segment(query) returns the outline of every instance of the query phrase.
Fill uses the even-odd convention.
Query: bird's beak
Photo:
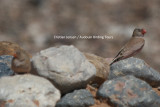
[[[142,29],[141,32],[143,35],[147,32],[146,31],[145,29]]]
[[[14,52],[13,57],[17,58],[17,53],[16,55]]]

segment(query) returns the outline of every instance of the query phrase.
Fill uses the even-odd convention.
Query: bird
[[[16,50],[13,56],[12,62],[11,63],[11,67],[14,72],[19,74],[28,73],[30,72],[31,68],[30,56],[23,50]]]
[[[123,46],[115,57],[110,64],[111,65],[116,62],[130,57],[135,55],[140,51],[141,51],[144,46],[145,42],[144,35],[146,32],[146,30],[145,29],[135,28],[132,35],[131,39]]]

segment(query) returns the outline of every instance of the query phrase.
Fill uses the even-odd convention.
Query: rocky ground
[[[160,107],[160,91],[158,90],[160,85],[160,73],[155,70],[149,66],[146,62],[140,59],[132,57],[115,63],[109,66],[110,59],[103,58],[92,54],[80,52],[74,45],[69,46],[64,45],[59,47],[52,47],[42,50],[35,55],[31,59],[32,68],[30,73],[20,74],[14,72],[11,68],[11,64],[13,56],[7,55],[1,55],[0,58],[0,107],[17,107],[21,106],[26,107],[69,107],[116,107],[114,106],[123,107],[137,107],[141,106],[150,107]]]
[[[136,0],[132,1],[124,0],[92,0],[87,1],[77,0],[51,0],[47,1],[39,0],[0,0],[0,41],[9,41],[17,43],[33,57],[31,58],[32,66],[31,74],[27,74],[23,75],[15,74],[11,67],[11,62],[13,57],[14,49],[7,50],[7,54],[12,56],[0,56],[0,106],[4,107],[5,106],[9,107],[22,106],[24,103],[30,107],[61,106],[70,105],[83,104],[79,106],[104,107],[112,107],[116,105],[125,106],[130,106],[134,105],[143,106],[149,106],[159,107],[159,100],[160,93],[158,89],[160,78],[160,68],[159,64],[160,52],[160,37],[159,23],[160,15],[160,4],[159,0]],[[146,42],[144,47],[140,53],[134,57],[119,62],[110,67],[109,62],[130,37],[135,27],[143,28],[147,30],[145,37]],[[104,39],[101,38],[97,39],[61,39],[55,38],[56,34],[58,36],[94,36],[107,36],[112,38]],[[130,84],[127,89],[125,86],[128,83]],[[2,55],[2,50],[0,50],[0,55]],[[125,97],[129,97],[131,99],[125,99]],[[64,45],[74,45],[72,46],[63,46]],[[109,83],[110,81],[112,83],[107,87]],[[61,48],[57,48],[58,46],[62,46]],[[103,91],[107,89],[107,93]],[[69,102],[66,98],[71,100]],[[120,83],[116,81],[121,81]]]

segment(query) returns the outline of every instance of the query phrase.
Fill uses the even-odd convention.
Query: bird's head
[[[138,28],[134,29],[132,37],[144,37],[144,35],[146,32],[146,30],[144,29],[136,29]]]
[[[17,50],[13,55],[14,58],[19,59],[21,58],[22,54],[21,52]]]

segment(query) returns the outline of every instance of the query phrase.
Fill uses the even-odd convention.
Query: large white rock
[[[20,75],[4,77],[0,78],[0,107],[54,107],[56,103],[60,98],[60,93],[49,81],[44,78],[27,74],[25,75]]]
[[[32,58],[32,63],[35,70],[40,76],[43,76],[51,80],[53,83],[63,94],[73,90],[76,89],[80,88],[85,87],[88,82],[96,75],[96,69],[85,57],[78,49],[73,46],[62,46],[58,48],[53,47],[43,50]]]

